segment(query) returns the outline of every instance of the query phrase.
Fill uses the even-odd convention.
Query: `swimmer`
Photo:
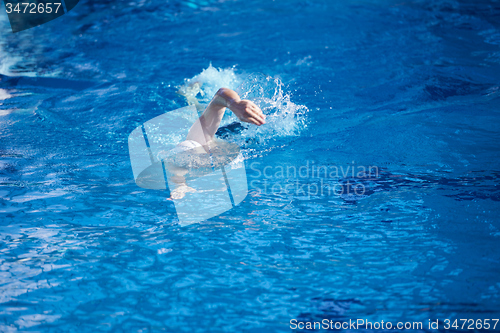
[[[249,100],[242,100],[236,92],[227,88],[220,88],[212,99],[203,113],[191,127],[185,140],[180,143],[173,149],[169,151],[163,151],[158,154],[158,159],[162,160],[167,159],[166,165],[169,172],[173,173],[172,181],[176,184],[176,188],[172,190],[169,200],[180,199],[184,197],[186,193],[196,191],[187,185],[184,177],[189,171],[189,169],[197,168],[210,167],[214,160],[214,153],[218,152],[219,161],[214,163],[224,163],[224,158],[227,160],[231,155],[230,149],[225,150],[224,145],[215,140],[215,134],[219,126],[227,107],[237,116],[240,121],[245,122],[259,126],[265,124],[265,116],[262,111],[256,104]],[[192,96],[189,104],[195,104],[198,109],[200,104]]]

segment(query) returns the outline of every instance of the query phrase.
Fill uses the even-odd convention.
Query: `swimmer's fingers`
[[[252,103],[250,106],[250,111],[253,117],[261,120],[263,125],[265,122],[265,116],[262,111],[256,104]]]
[[[258,114],[258,113],[254,111],[252,112],[251,112],[248,118],[253,120],[256,121],[256,125],[260,125],[258,126],[265,124],[265,118],[262,114]]]
[[[265,117],[260,108],[252,102],[247,100],[241,100],[231,105],[231,109],[241,121],[252,123],[259,126],[265,123]]]
[[[251,123],[256,125],[259,126],[263,124],[262,121],[252,117],[249,117],[242,121],[248,122],[246,123]]]
[[[240,119],[240,120],[245,122],[254,124],[258,126],[263,125],[265,122],[260,117],[250,114],[248,116],[238,118]]]

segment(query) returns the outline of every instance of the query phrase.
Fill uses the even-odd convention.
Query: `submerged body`
[[[239,152],[239,148],[234,145],[224,143],[215,139],[215,134],[219,126],[227,107],[237,116],[239,120],[259,126],[265,124],[265,116],[257,105],[251,101],[247,100],[242,100],[235,91],[227,88],[221,88],[217,92],[203,113],[191,127],[185,140],[180,143],[173,149],[169,151],[163,151],[158,154],[158,158],[165,161],[168,171],[174,175],[172,179],[176,185],[176,188],[171,190],[171,195],[170,199],[180,199],[184,197],[187,192],[196,191],[187,185],[185,175],[192,169],[202,169],[225,164],[233,159]]]

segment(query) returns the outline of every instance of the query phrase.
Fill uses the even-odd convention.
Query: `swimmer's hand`
[[[234,91],[230,89],[226,88],[222,88],[218,90],[212,102],[221,106],[228,107],[238,118],[241,121],[254,124],[259,126],[265,123],[265,116],[260,108],[256,104],[251,101],[247,100],[241,100],[238,94]]]
[[[228,107],[238,118],[241,121],[254,124],[259,126],[265,124],[265,116],[260,108],[256,104],[251,101],[247,100],[243,100],[235,101],[234,100],[229,103]]]

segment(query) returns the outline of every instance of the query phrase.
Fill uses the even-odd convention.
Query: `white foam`
[[[218,90],[219,88],[224,87],[234,89],[241,84],[240,78],[236,74],[234,68],[224,69],[217,69],[210,64],[208,68],[205,69],[200,73],[189,79],[184,79],[184,84],[178,88],[180,92],[188,96],[196,97],[201,102],[208,103]]]

